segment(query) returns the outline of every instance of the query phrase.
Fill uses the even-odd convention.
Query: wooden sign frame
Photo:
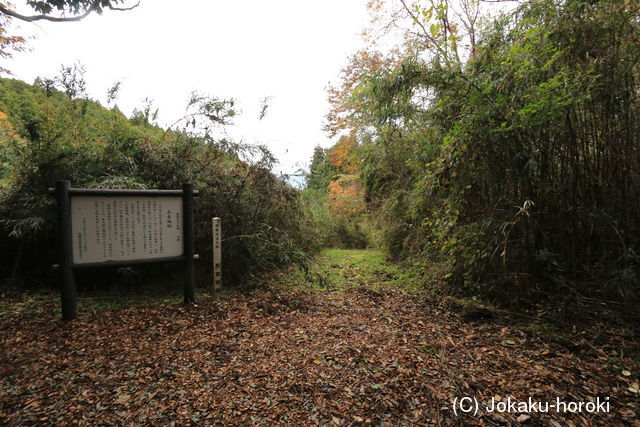
[[[57,218],[59,247],[62,258],[58,266],[62,273],[61,296],[62,318],[66,320],[75,319],[77,312],[76,303],[77,297],[74,270],[82,268],[101,267],[113,267],[162,262],[182,262],[184,266],[184,302],[188,304],[195,302],[195,283],[194,260],[199,257],[194,252],[194,196],[198,195],[192,184],[183,184],[182,190],[131,190],[109,189],[88,189],[72,188],[70,181],[63,180],[55,182],[55,187],[48,190],[55,195],[57,202]],[[183,252],[181,256],[177,256],[97,262],[75,263],[73,257],[72,208],[71,199],[77,197],[125,197],[182,197],[182,234]]]

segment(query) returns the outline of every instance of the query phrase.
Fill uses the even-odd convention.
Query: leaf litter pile
[[[612,346],[577,353],[557,344],[549,344],[524,329],[492,322],[469,321],[418,296],[392,289],[373,290],[363,287],[341,292],[259,291],[226,299],[205,299],[194,306],[166,305],[146,306],[86,314],[68,324],[58,320],[52,301],[49,313],[38,317],[6,316],[0,320],[0,424],[72,423],[93,424],[184,424],[395,425],[507,425],[511,424],[556,425],[638,425],[637,362],[618,354]],[[541,402],[605,400],[610,403],[610,413],[490,413],[482,407],[492,401],[525,400],[529,397]],[[452,400],[466,396],[477,399],[481,410],[475,415],[455,415]]]

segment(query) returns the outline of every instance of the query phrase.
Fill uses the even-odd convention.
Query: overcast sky
[[[233,138],[266,144],[281,161],[280,170],[290,172],[307,164],[315,145],[329,146],[332,142],[321,129],[328,106],[325,88],[330,81],[335,82],[349,55],[362,46],[360,33],[367,23],[366,0],[327,0],[312,2],[289,0],[182,0],[141,0],[139,8],[126,12],[106,12],[101,16],[91,16],[80,22],[21,24],[18,33],[34,35],[28,42],[30,51],[15,54],[5,67],[11,70],[15,77],[31,84],[36,76],[51,77],[57,75],[61,64],[70,65],[79,62],[86,66],[89,96],[106,104],[106,91],[117,80],[123,81],[117,105],[127,116],[147,97],[153,99],[159,110],[159,124],[166,125],[182,117],[190,92],[195,90],[221,97],[234,97],[243,113],[228,132]],[[267,115],[262,121],[257,121],[261,99],[272,96]],[[20,7],[21,1],[15,1],[19,10],[29,10]]]

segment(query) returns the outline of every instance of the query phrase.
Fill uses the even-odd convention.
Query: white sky
[[[147,97],[153,99],[159,110],[159,124],[166,125],[182,117],[190,93],[195,90],[215,96],[235,98],[242,112],[228,132],[233,138],[266,144],[282,163],[277,169],[289,173],[308,163],[315,145],[327,147],[332,143],[321,129],[329,107],[325,89],[329,82],[335,82],[348,57],[363,45],[359,34],[367,23],[366,0],[327,0],[311,2],[290,0],[141,0],[139,8],[126,12],[107,11],[101,16],[91,16],[80,22],[21,24],[15,33],[35,35],[29,42],[30,51],[15,54],[4,66],[14,73],[13,77],[32,83],[36,76],[55,77],[61,64],[72,65],[78,61],[87,67],[88,96],[105,104],[106,91],[117,79],[122,81],[118,106],[128,116]],[[257,120],[261,100],[267,96],[272,97],[267,115],[261,122]],[[15,0],[18,10],[25,11],[23,2]]]

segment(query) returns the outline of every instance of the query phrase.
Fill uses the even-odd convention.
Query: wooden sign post
[[[123,190],[81,189],[71,188],[70,181],[57,181],[54,189],[49,189],[57,198],[58,228],[61,259],[62,284],[61,291],[62,317],[67,320],[76,318],[76,288],[74,270],[80,268],[129,265],[159,262],[184,262],[184,302],[192,304],[195,300],[195,285],[194,262],[198,257],[194,252],[194,235],[193,198],[197,193],[191,184],[184,184],[182,190]]]
[[[217,218],[212,218],[212,234],[213,262],[213,271],[212,269],[213,277],[213,289],[217,290],[222,288],[221,263],[222,259],[221,240],[221,219],[216,217]]]

